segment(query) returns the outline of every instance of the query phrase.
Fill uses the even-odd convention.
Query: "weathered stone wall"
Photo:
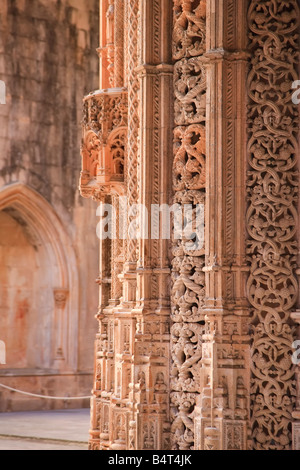
[[[96,52],[98,32],[97,0],[84,1],[24,0],[2,0],[0,10],[1,14],[0,35],[1,46],[0,71],[1,79],[7,83],[7,105],[1,108],[1,183],[22,180],[38,191],[55,207],[73,213],[80,161],[78,154],[80,139],[79,125],[81,117],[82,99],[85,93],[98,86],[98,65]]]
[[[79,279],[79,323],[78,327],[79,337],[78,372],[93,372],[93,346],[95,333],[97,326],[93,316],[97,312],[98,299],[94,281],[98,273],[96,225],[96,206],[94,202],[79,198],[78,185],[80,170],[80,149],[82,106],[82,99],[85,94],[98,87],[98,59],[96,50],[98,46],[99,0],[0,0],[0,79],[6,83],[6,105],[0,105],[0,190],[13,183],[21,183],[38,192],[53,208],[65,227],[75,252]],[[91,379],[83,393],[88,393],[92,383]],[[1,366],[0,371],[15,366],[8,363],[6,367]],[[75,392],[81,393],[80,386]],[[18,387],[23,385],[18,380]]]

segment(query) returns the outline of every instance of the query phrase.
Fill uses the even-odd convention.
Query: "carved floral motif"
[[[291,429],[293,404],[295,395],[294,373],[291,360],[294,329],[291,314],[299,292],[299,287],[295,273],[296,267],[297,244],[295,235],[298,228],[297,206],[298,202],[299,178],[296,167],[299,154],[297,139],[299,124],[297,107],[293,105],[291,98],[292,83],[298,76],[299,53],[298,49],[299,7],[296,0],[280,1],[281,0],[265,1],[251,1],[248,15],[251,45],[253,54],[248,81],[249,99],[249,139],[248,148],[250,169],[248,179],[249,208],[247,214],[247,221],[249,237],[248,248],[248,260],[251,268],[248,283],[248,293],[253,315],[252,358],[252,412],[254,449],[290,449],[292,440]]]
[[[185,57],[189,57],[198,56],[205,53],[206,47],[206,0],[198,1],[196,8],[192,5],[196,3],[192,0],[174,0],[174,17],[173,40],[173,54],[174,60],[179,60]]]
[[[178,125],[182,125],[205,122],[206,104],[206,72],[202,57],[195,57],[190,59],[183,59],[175,64],[174,70],[175,96],[175,123]]]

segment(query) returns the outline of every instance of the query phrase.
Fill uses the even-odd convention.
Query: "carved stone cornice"
[[[192,209],[189,215],[190,222],[199,229],[202,223],[199,219],[199,207],[204,208],[206,201],[207,168],[206,147],[206,101],[207,81],[206,66],[207,60],[204,56],[206,45],[206,1],[174,0],[173,47],[174,70],[175,122],[173,145],[173,203],[185,210],[189,205]],[[176,240],[174,234],[172,267],[171,312],[171,355],[172,359],[171,378],[171,409],[174,416],[171,429],[173,449],[184,450],[194,449],[197,438],[197,431],[195,427],[195,409],[201,388],[201,364],[203,357],[203,341],[205,330],[203,308],[206,288],[203,270],[205,263],[205,252],[203,244],[190,250],[186,239]]]
[[[251,57],[251,53],[247,50],[240,50],[232,51],[221,48],[217,49],[211,49],[207,51],[204,55],[204,58],[208,61],[218,61],[225,60],[230,62],[235,61],[249,61]]]
[[[149,74],[150,75],[172,75],[174,70],[174,66],[170,64],[166,64],[162,63],[164,64],[154,65],[144,64],[139,66],[135,69],[136,73],[141,77]]]

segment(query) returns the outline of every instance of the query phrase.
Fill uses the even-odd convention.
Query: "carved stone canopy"
[[[88,198],[101,199],[101,195],[114,194],[123,194],[124,175],[127,135],[128,115],[127,90],[124,88],[115,88],[96,91],[88,95],[84,100],[84,104],[82,154],[82,170],[80,180],[80,190],[82,196]]]

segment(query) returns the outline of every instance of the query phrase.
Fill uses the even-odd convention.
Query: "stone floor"
[[[73,410],[18,413],[8,413],[0,414],[0,450],[87,450],[87,445],[90,421],[89,410],[86,409],[82,410]]]

